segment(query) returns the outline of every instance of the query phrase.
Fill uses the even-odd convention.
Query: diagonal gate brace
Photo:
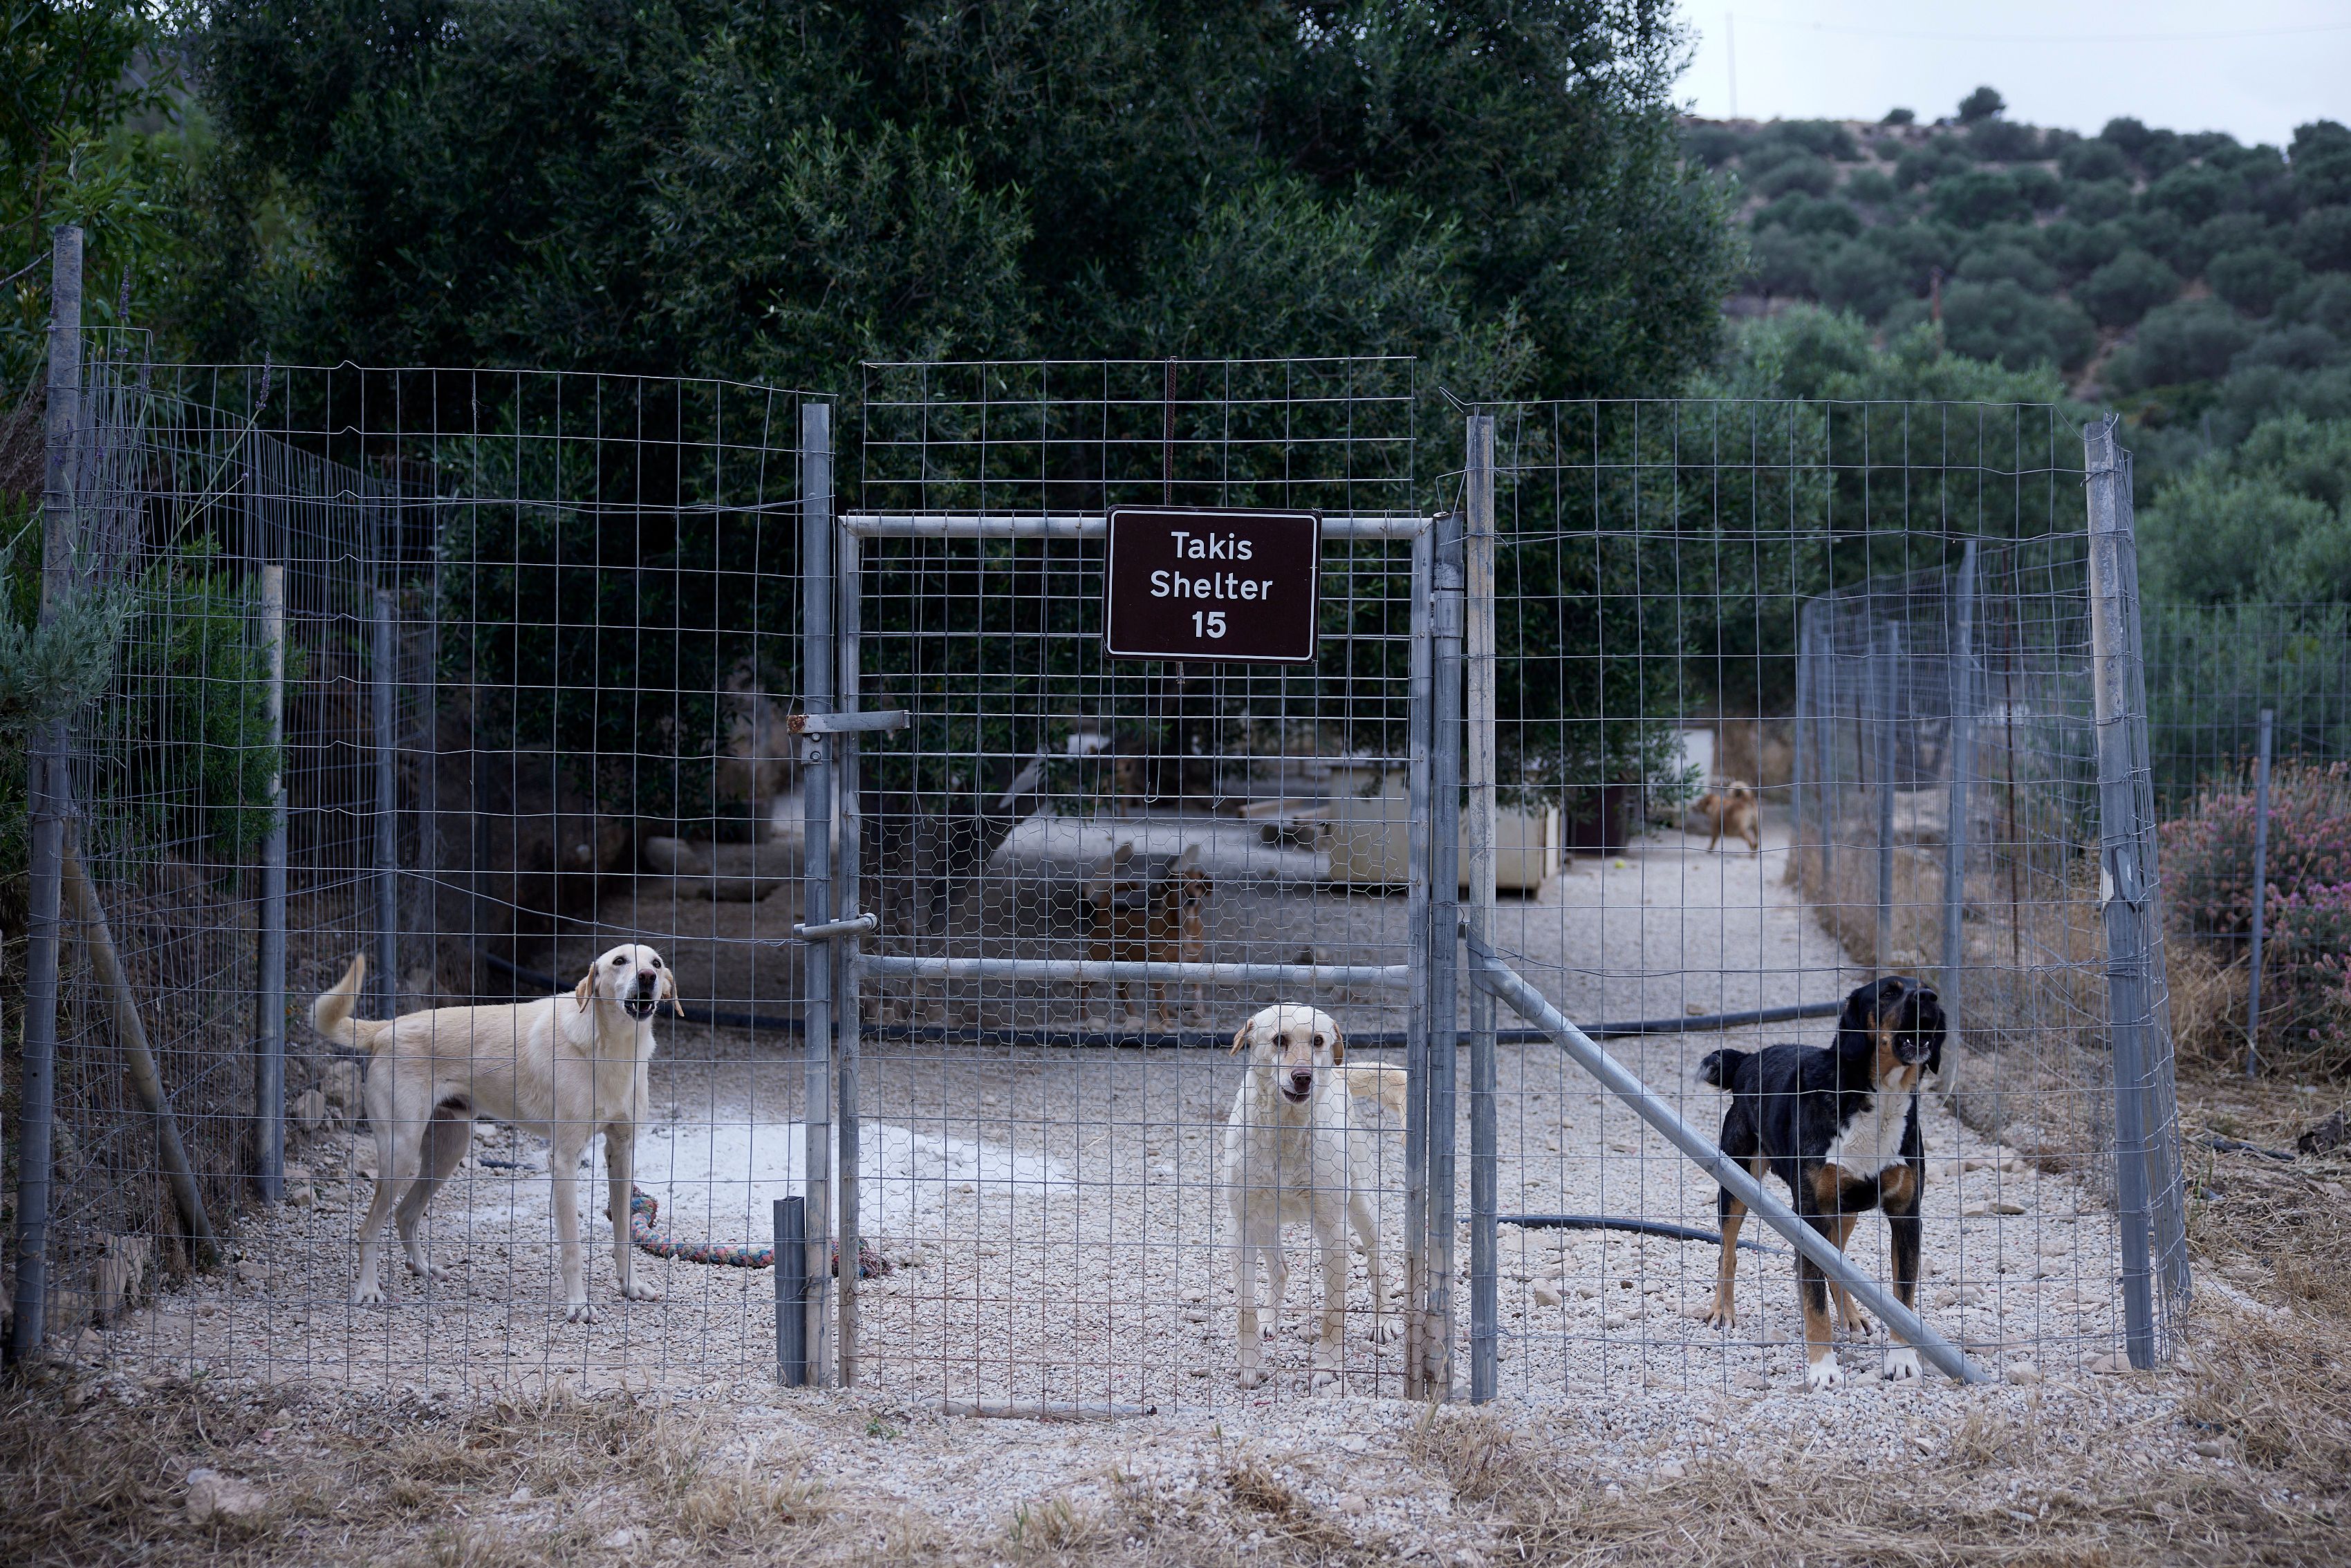
[[[1928,1327],[1917,1314],[1883,1291],[1836,1247],[1689,1124],[1633,1072],[1589,1038],[1481,941],[1465,937],[1474,981],[1545,1032],[1578,1063],[1804,1255],[1939,1370],[1963,1384],[1985,1384],[1993,1381],[1956,1346]]]

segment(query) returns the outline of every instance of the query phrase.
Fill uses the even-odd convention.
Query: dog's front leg
[[[1350,1195],[1349,1218],[1364,1249],[1374,1316],[1369,1337],[1374,1344],[1384,1344],[1401,1336],[1401,1319],[1392,1320],[1387,1314],[1388,1301],[1379,1229],[1367,1196],[1359,1191]]]
[[[605,1145],[609,1176],[608,1194],[614,1235],[614,1253],[620,1295],[628,1300],[653,1301],[661,1299],[661,1291],[649,1281],[639,1281],[634,1271],[629,1207],[633,1189],[633,1126],[615,1122],[605,1129]]]
[[[1255,1388],[1265,1381],[1258,1300],[1258,1242],[1245,1217],[1237,1213],[1234,1219],[1233,1267],[1237,1316],[1236,1322],[1238,1381],[1242,1388]]]
[[[1313,1389],[1318,1392],[1336,1387],[1341,1384],[1343,1350],[1343,1339],[1349,1268],[1344,1216],[1335,1212],[1324,1214],[1315,1227],[1323,1285],[1323,1306],[1314,1357]]]
[[[572,1124],[558,1123],[550,1150],[551,1198],[557,1238],[558,1270],[564,1294],[567,1322],[593,1322],[595,1314],[585,1290],[577,1169],[583,1149],[584,1134]]]

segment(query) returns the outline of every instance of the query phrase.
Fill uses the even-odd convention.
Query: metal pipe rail
[[[1541,1027],[1583,1068],[1736,1197],[1939,1370],[1963,1384],[1986,1384],[1992,1380],[1958,1348],[1931,1329],[1917,1314],[1885,1292],[1822,1233],[1811,1227],[1702,1133],[1689,1124],[1644,1082],[1588,1037],[1480,940],[1465,937],[1472,979],[1531,1022]]]
[[[1040,538],[1061,540],[1092,540],[1106,537],[1106,514],[921,514],[844,513],[840,517],[841,528],[852,537],[880,538],[962,539]],[[1343,514],[1323,517],[1321,532],[1324,542],[1409,540],[1429,530],[1434,519],[1419,514]]]
[[[861,954],[857,961],[862,975],[931,980],[991,980],[1087,984],[1189,983],[1214,985],[1374,986],[1403,989],[1409,986],[1412,966],[1330,966],[1264,963],[1104,961],[1070,959],[967,957]]]

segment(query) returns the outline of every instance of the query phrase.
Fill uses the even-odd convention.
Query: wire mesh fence
[[[2116,1354],[2130,1335],[2126,1280],[2156,1281],[2147,1329],[2167,1347],[2181,1289],[2161,949],[2140,955],[2150,1004],[2118,1003],[2099,869],[2116,863],[2117,781],[2154,799],[2159,767],[2101,755],[2101,716],[2146,737],[2143,696],[2104,706],[2080,440],[2048,410],[1555,403],[1507,411],[1495,458],[1426,463],[1410,361],[868,366],[836,478],[829,403],[758,386],[514,372],[160,367],[91,357],[92,436],[113,466],[75,511],[127,605],[111,693],[73,726],[71,831],[93,898],[66,911],[47,1334],[98,1325],[142,1356],[209,1373],[456,1391],[546,1375],[687,1385],[796,1371],[962,1405],[1205,1406],[1284,1390],[1539,1397],[1781,1377],[1804,1353],[1786,1257],[1751,1251],[1737,1327],[1707,1326],[1720,1256],[1715,1184],[1637,1114],[1461,977],[1458,921],[1709,1137],[1721,1103],[1693,1076],[1709,1051],[1828,1040],[1848,992],[1892,969],[1939,988],[1952,1023],[1939,1084],[1922,1101],[1924,1277],[1892,1277],[1880,1219],[1865,1219],[1850,1250],[1931,1326],[1989,1364]],[[1313,523],[1311,619],[1311,663],[1109,654],[1111,520],[1142,509],[1177,544],[1162,588],[1248,626],[1231,538],[1186,517],[1297,513]],[[193,1275],[190,1183],[234,1268]],[[611,1095],[563,1101],[564,1051],[617,1074]],[[2116,1091],[2117,1020],[2146,1055],[2141,1099]],[[1293,1313],[1249,1322],[1286,1273],[1266,1243],[1287,1230]],[[418,1174],[370,1275],[361,1240]],[[785,1198],[808,1241],[773,1271]],[[141,1030],[154,1064],[152,1103],[126,1070]]]

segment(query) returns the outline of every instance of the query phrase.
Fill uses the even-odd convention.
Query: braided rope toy
[[[774,1246],[757,1247],[707,1242],[681,1242],[657,1231],[658,1199],[632,1186],[630,1201],[630,1236],[632,1245],[655,1256],[708,1265],[765,1270],[774,1265]],[[859,1278],[869,1279],[893,1271],[893,1265],[869,1246],[860,1242]],[[839,1273],[839,1252],[837,1243],[831,1251],[831,1273]]]

